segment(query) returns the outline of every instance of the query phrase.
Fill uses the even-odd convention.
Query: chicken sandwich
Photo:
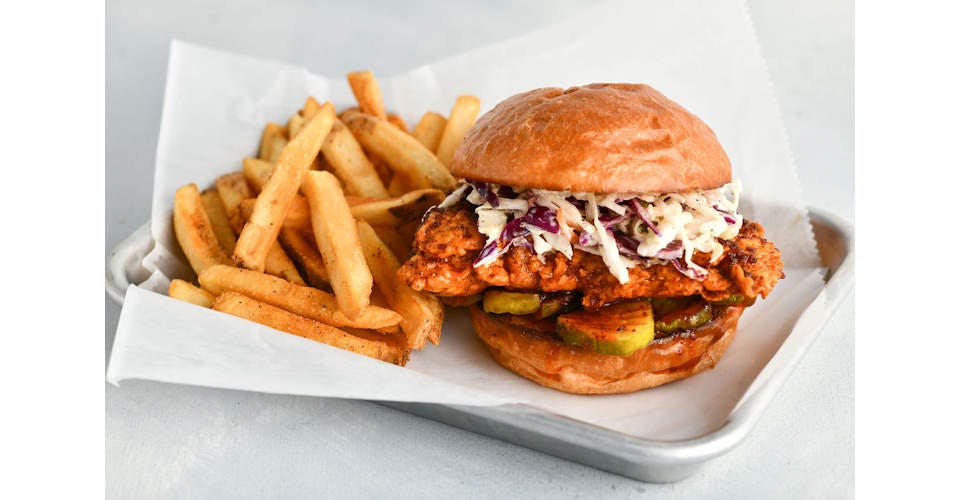
[[[475,330],[500,365],[530,380],[561,391],[586,394],[631,392],[685,378],[714,366],[733,338],[742,312],[759,296],[766,296],[782,276],[781,256],[758,223],[743,219],[738,211],[740,183],[732,179],[730,162],[712,130],[704,122],[649,86],[636,84],[595,84],[567,89],[543,88],[510,97],[482,116],[467,134],[450,164],[452,174],[465,180],[443,203],[428,212],[415,236],[413,256],[401,267],[400,276],[413,289],[438,294],[449,303],[468,305]]]

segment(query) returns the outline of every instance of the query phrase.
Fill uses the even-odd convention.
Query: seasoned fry
[[[283,150],[289,142],[287,138],[285,132],[284,135],[279,135],[274,138],[274,142],[272,147],[270,151],[270,156],[266,159],[271,162],[276,162]]]
[[[434,112],[426,112],[414,129],[412,135],[428,149],[435,153],[439,144],[445,127],[447,122],[446,118],[439,114]]]
[[[264,266],[264,271],[268,274],[283,278],[292,283],[302,285],[306,284],[294,263],[284,251],[279,241],[275,241],[271,246],[267,255]]]
[[[338,117],[342,120],[343,116],[349,113],[356,112],[362,112],[362,110],[358,107],[360,106],[352,106],[343,109],[338,113]]]
[[[355,218],[362,219],[374,225],[397,226],[412,220],[419,220],[429,208],[442,202],[445,197],[444,192],[434,189],[422,189],[409,192],[399,197],[352,205],[350,209]]]
[[[427,209],[439,203],[444,199],[444,195],[441,191],[434,189],[421,189],[406,193],[398,197],[382,199],[375,199],[356,197],[346,197],[351,212],[355,218],[361,218],[374,225],[384,225],[401,226],[410,222],[418,222]],[[295,196],[291,201],[286,217],[283,222],[283,227],[304,231],[312,231],[310,206],[305,198],[301,196]],[[255,199],[248,199],[241,202],[239,209],[243,217],[247,218],[251,215],[255,205]]]
[[[387,191],[373,165],[364,153],[363,149],[350,131],[340,120],[336,120],[321,150],[324,157],[329,164],[333,172],[343,183],[346,192],[352,195],[382,198],[388,197]]]
[[[246,181],[255,193],[259,193],[266,184],[272,174],[275,167],[274,163],[270,161],[258,158],[244,158],[242,163],[243,167],[243,174]]]
[[[399,129],[404,132],[409,133],[409,129],[406,123],[403,118],[398,115],[394,114],[387,114],[387,121],[392,124]]]
[[[283,126],[273,122],[268,122],[262,133],[258,156],[263,159],[270,160],[274,155],[274,147],[282,141],[286,142],[286,132]]]
[[[395,174],[394,170],[383,160],[370,151],[366,151],[368,157],[382,182],[385,186],[390,183]]]
[[[352,112],[343,114],[342,119],[365,149],[371,151],[382,158],[397,172],[401,173],[414,182],[417,188],[434,187],[449,193],[454,187],[456,182],[444,165],[425,147],[410,135],[404,133],[387,122],[365,113]]]
[[[347,78],[352,90],[361,110],[365,113],[375,116],[381,119],[387,118],[379,85],[375,78],[370,71],[358,71],[348,73]]]
[[[215,300],[215,296],[206,291],[183,280],[177,279],[172,280],[168,289],[168,296],[180,300],[185,301],[203,307],[210,308]]]
[[[240,233],[244,226],[245,222],[251,215],[255,204],[255,200],[241,172],[224,175],[217,179],[216,185],[231,225],[236,233]],[[305,284],[293,262],[284,252],[279,243],[275,242],[269,249],[264,265],[264,269],[266,273],[281,277],[297,284]],[[249,203],[247,211],[243,209],[244,203]]]
[[[300,111],[305,120],[305,123],[308,122],[320,112],[321,106],[319,102],[311,96],[307,98],[303,107]]]
[[[269,274],[283,278],[295,284],[306,284],[293,260],[285,252],[279,240],[272,244],[268,252],[264,265],[264,271]],[[239,226],[242,229],[246,221],[251,215],[256,202],[256,198],[249,198],[245,200],[242,200],[240,206],[236,208],[240,219]]]
[[[373,283],[370,271],[367,267],[357,234],[357,225],[335,177],[328,172],[309,171],[303,182],[303,188],[310,207],[311,219],[314,235],[328,272],[331,286],[335,293],[339,307],[348,318],[355,319],[367,308]]]
[[[358,221],[357,230],[365,258],[379,290],[383,293],[388,304],[404,318],[400,324],[406,338],[407,347],[413,349],[422,348],[428,339],[435,343],[439,342],[440,333],[443,317],[443,309],[437,298],[430,295],[414,291],[397,277],[397,271],[401,265],[398,259],[379,238],[372,227],[364,221]]]
[[[358,317],[351,319],[346,317],[339,309],[334,295],[315,288],[290,283],[286,280],[263,273],[226,266],[213,266],[206,269],[199,277],[199,282],[204,289],[216,295],[228,291],[234,291],[281,308],[290,312],[334,326],[345,326],[358,328],[377,329],[397,325],[401,320],[400,315],[391,310],[369,305]]]
[[[378,236],[388,247],[395,256],[402,257],[410,256],[411,248],[406,239],[402,237],[395,227],[390,226],[374,225],[373,228]]]
[[[217,177],[215,186],[201,193],[193,183],[179,188],[174,199],[174,232],[192,268],[196,271],[200,286],[180,279],[171,280],[168,296],[244,318],[273,328],[403,366],[411,350],[439,340],[444,312],[440,299],[413,290],[397,277],[401,256],[410,255],[413,234],[424,212],[441,201],[457,184],[446,165],[479,112],[479,100],[472,96],[459,96],[448,117],[427,111],[413,129],[398,114],[386,112],[379,83],[368,70],[346,75],[358,105],[337,114],[332,104],[307,97],[302,107],[283,124],[270,122],[263,129],[257,154],[242,160],[242,170]]]
[[[289,138],[291,139],[295,138],[305,123],[305,119],[299,111],[298,113],[294,113],[288,121],[286,128],[287,128]]]
[[[329,276],[312,236],[295,229],[284,227],[279,234],[279,241],[284,249],[303,274],[307,283],[311,286],[318,288],[326,287],[329,283]]]
[[[299,231],[308,231],[312,232],[312,226],[310,220],[310,210],[309,205],[305,197],[297,195],[292,200],[286,217],[283,222],[282,228],[288,228],[295,229]],[[243,218],[248,219],[252,214],[256,203],[255,199],[242,200],[239,210]]]
[[[242,216],[239,209],[241,202],[246,199],[251,198],[253,195],[246,181],[242,172],[236,172],[218,177],[215,182],[218,192],[229,220],[236,234],[241,232],[246,217]]]
[[[177,239],[192,268],[198,274],[211,265],[220,264],[231,264],[228,254],[221,248],[204,207],[197,186],[191,183],[179,188],[175,195],[173,214],[174,230]]]
[[[284,310],[271,305],[234,292],[225,292],[218,297],[213,305],[213,309],[259,323],[278,330],[384,361],[403,366],[408,359],[409,351],[387,340],[363,338],[349,334],[339,329]]]
[[[216,188],[212,188],[201,193],[201,200],[212,226],[217,239],[220,245],[228,255],[232,253],[236,243],[236,236],[230,222],[220,196]]]
[[[273,173],[258,197],[251,217],[241,232],[234,254],[234,259],[243,267],[260,271],[264,270],[264,262],[270,249],[274,245],[290,202],[296,194],[304,177],[309,170],[310,164],[317,155],[335,119],[335,112],[332,105],[325,103],[319,112],[284,149],[280,155]]]
[[[445,312],[444,306],[437,296],[417,292],[413,292],[418,294],[419,300],[422,306],[426,309],[428,317],[431,318],[428,323],[433,326],[427,329],[427,336],[429,341],[434,345],[438,345],[440,341],[443,320]]]
[[[398,197],[404,194],[404,193],[418,189],[413,182],[408,179],[403,175],[398,172],[392,177],[387,190],[391,197]]]
[[[456,100],[443,131],[440,142],[436,150],[436,155],[444,165],[449,166],[455,150],[459,145],[467,131],[474,123],[480,108],[480,101],[477,97],[470,95],[461,95]]]
[[[420,224],[420,220],[414,220],[396,227],[396,230],[402,240],[407,248],[411,248],[413,244],[417,230]]]

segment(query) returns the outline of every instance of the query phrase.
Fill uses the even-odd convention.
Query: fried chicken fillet
[[[646,297],[674,297],[698,295],[709,301],[718,301],[737,295],[749,298],[767,295],[783,275],[780,253],[772,243],[764,238],[764,229],[757,223],[745,220],[737,237],[731,240],[723,240],[724,254],[719,260],[711,264],[707,254],[697,253],[693,261],[710,271],[705,280],[699,281],[685,276],[669,263],[629,268],[630,280],[620,285],[599,256],[575,249],[572,260],[559,253],[544,254],[543,259],[527,248],[514,247],[490,265],[474,267],[474,262],[485,243],[485,238],[478,230],[476,217],[469,205],[461,204],[447,209],[435,209],[428,213],[416,234],[412,257],[399,269],[400,277],[415,290],[431,292],[443,296],[465,296],[477,294],[489,287],[504,287],[512,290],[545,292],[580,291],[584,308],[593,309],[623,299]]]

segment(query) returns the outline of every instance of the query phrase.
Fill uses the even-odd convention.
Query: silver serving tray
[[[642,439],[523,405],[511,405],[496,407],[478,407],[402,402],[378,402],[383,405],[628,477],[649,482],[673,482],[690,476],[707,461],[728,452],[740,443],[755,425],[770,401],[800,361],[815,337],[811,336],[809,343],[788,353],[778,351],[767,365],[773,369],[763,384],[738,405],[719,429],[696,438],[678,441],[662,441]],[[822,262],[827,269],[825,289],[820,292],[825,296],[827,313],[822,324],[814,326],[818,331],[823,328],[852,287],[854,279],[854,243],[852,226],[845,221],[822,211],[810,209],[810,217]],[[120,305],[128,284],[139,284],[149,276],[146,270],[130,273],[124,270],[141,269],[130,264],[139,262],[153,247],[149,224],[145,224],[112,250],[107,263],[106,291]]]

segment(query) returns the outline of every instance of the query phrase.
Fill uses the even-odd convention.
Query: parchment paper
[[[652,440],[696,437],[719,427],[790,332],[794,322],[823,287],[822,274],[790,152],[769,78],[744,5],[734,0],[694,2],[609,2],[566,22],[514,39],[391,77],[379,76],[387,107],[414,124],[425,110],[447,113],[458,93],[479,95],[485,111],[504,98],[531,88],[605,82],[644,82],[652,85],[705,120],[716,132],[745,188],[744,214],[767,227],[767,235],[783,253],[786,277],[769,297],[746,311],[735,339],[716,369],[683,381],[629,395],[605,396],[573,396],[543,388],[498,367],[475,336],[463,311],[449,308],[441,344],[413,353],[408,367],[400,368],[165,297],[166,287],[172,277],[193,277],[172,235],[171,206],[176,188],[193,181],[203,188],[223,173],[240,170],[242,157],[254,155],[266,121],[285,122],[309,94],[343,108],[354,103],[343,75],[321,76],[303,68],[230,54],[178,41],[172,43],[155,174],[151,231],[157,245],[140,264],[152,273],[148,280],[128,289],[107,374],[110,383],[132,378],[255,391],[361,399],[484,405],[522,403]]]

